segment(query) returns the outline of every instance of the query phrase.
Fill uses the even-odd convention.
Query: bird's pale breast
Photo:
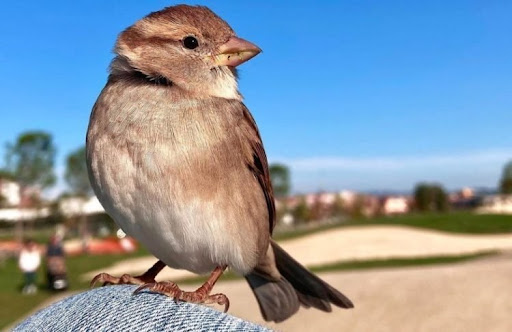
[[[265,252],[268,245],[268,230],[262,234],[261,229],[269,222],[263,192],[246,164],[243,133],[238,127],[240,120],[235,107],[228,105],[222,109],[218,109],[223,103],[175,98],[167,91],[152,88],[142,91],[131,88],[118,89],[107,86],[95,107],[88,133],[88,157],[90,168],[90,175],[95,191],[106,210],[125,231],[139,240],[157,257],[171,267],[184,269],[203,274],[220,265],[227,265],[241,273],[249,272],[256,264],[261,254]]]

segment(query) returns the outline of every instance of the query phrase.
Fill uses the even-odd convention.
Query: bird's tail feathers
[[[301,305],[307,308],[313,307],[326,312],[332,312],[331,303],[342,308],[353,308],[353,304],[347,297],[312,273],[294,259],[275,242],[271,240],[271,245],[274,253],[275,261],[277,267],[282,277],[280,281],[273,281],[255,272],[245,276],[254,292],[265,320],[279,322],[288,318],[296,312]]]
[[[281,322],[288,318],[298,311],[300,304],[298,296],[293,287],[288,281],[283,278],[278,281],[270,281],[257,273],[251,273],[245,277],[253,291],[258,302],[263,318],[267,321]]]

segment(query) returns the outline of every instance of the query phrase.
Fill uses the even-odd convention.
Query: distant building
[[[310,210],[313,220],[321,220],[329,217],[333,210],[342,209],[344,214],[352,216],[371,217],[381,214],[387,215],[402,214],[410,212],[412,205],[412,197],[408,196],[380,196],[368,194],[364,194],[346,190],[335,193],[314,193],[292,196],[276,200],[276,208],[280,209],[286,207],[287,212],[293,211],[303,201]],[[280,220],[286,224],[293,224],[292,215],[286,217],[286,220]],[[334,206],[340,204],[338,208]]]
[[[310,194],[308,194],[304,196],[304,197],[306,204],[308,207],[312,207],[317,201],[318,194],[314,193]]]
[[[30,220],[47,217],[51,214],[51,210],[47,204],[36,204],[41,203],[40,196],[40,190],[34,187],[25,188],[22,194],[19,184],[12,180],[0,177],[0,193],[2,200],[0,206],[0,220],[14,222],[21,220]],[[95,196],[87,199],[72,197],[62,199],[59,203],[59,209],[62,214],[69,217],[81,214],[87,214],[104,213],[105,211]]]
[[[465,187],[458,191],[454,192],[449,195],[449,202],[452,208],[457,209],[461,209],[470,210],[475,208],[481,204],[481,196],[475,194],[475,190],[469,187]]]
[[[381,206],[380,201],[378,197],[373,195],[361,195],[358,199],[362,200],[362,209],[361,211],[363,216],[367,217],[371,217],[376,215],[379,213],[380,207]]]
[[[349,207],[353,206],[355,203],[358,197],[358,194],[352,191],[347,190],[343,190],[338,194],[342,201],[344,205],[344,206]]]
[[[50,208],[44,207],[39,209],[33,208],[26,208],[22,209],[15,207],[11,208],[6,208],[0,209],[0,220],[5,221],[11,222],[15,222],[21,220],[35,220],[33,219],[48,217],[51,213]]]
[[[322,193],[318,193],[308,194],[304,196],[306,203],[308,207],[311,207],[317,204],[328,206],[333,205],[336,200],[338,194],[334,193],[330,193],[320,192]]]
[[[317,197],[317,201],[321,203],[321,204],[330,205],[334,204],[339,194],[335,193],[319,193]]]
[[[477,213],[502,214],[512,214],[512,195],[489,195],[482,198],[481,206],[476,209]]]
[[[342,200],[344,205],[351,206],[355,201],[357,197],[356,193],[349,191],[342,191],[338,193],[329,193],[323,192],[317,193],[313,193],[302,195],[296,195],[283,198],[279,199],[276,199],[276,208],[279,208],[285,206],[289,209],[293,209],[304,200],[308,207],[312,207],[316,204],[322,204],[320,205],[330,206],[335,203],[338,198]]]
[[[289,196],[287,197],[281,198],[276,200],[276,209],[280,209],[286,207],[286,209],[292,210],[299,204],[301,200],[301,196]]]
[[[103,207],[95,195],[89,198],[75,197],[70,197],[61,199],[59,203],[59,210],[64,216],[69,217],[77,216],[82,215],[87,215],[99,213],[106,213]]]
[[[381,212],[385,215],[404,214],[409,212],[410,208],[410,201],[407,197],[403,196],[390,196],[382,198]]]
[[[0,207],[0,220],[11,222],[14,222],[20,220],[30,220],[38,218],[46,217],[50,214],[50,210],[47,208],[34,208],[35,204],[40,201],[40,191],[36,188],[26,188],[22,191],[20,186],[17,182],[5,177],[0,177],[0,194],[1,198]],[[20,206],[25,208],[21,209],[20,210]]]
[[[459,196],[462,198],[469,199],[474,197],[475,195],[474,189],[467,187],[460,189]]]
[[[476,197],[475,193],[473,189],[468,187],[466,187],[454,192],[449,195],[449,201],[452,203],[457,203],[455,202],[470,200]]]
[[[20,187],[18,183],[9,179],[4,178],[0,178],[0,194],[3,200],[2,205],[6,207],[18,206],[20,202]]]
[[[26,208],[30,208],[37,205],[37,203],[41,202],[41,194],[40,190],[36,187],[26,187],[22,189],[19,183],[9,178],[0,177],[0,195],[1,197],[0,208],[22,207]]]

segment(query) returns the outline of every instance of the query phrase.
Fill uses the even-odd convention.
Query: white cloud
[[[316,157],[292,159],[277,158],[272,161],[283,162],[293,169],[299,171],[341,170],[355,170],[359,171],[380,169],[381,170],[397,170],[432,167],[441,167],[463,165],[477,165],[495,163],[498,165],[512,159],[512,149],[494,149],[490,150],[465,152],[463,153],[436,155],[410,156],[398,157],[372,157],[368,158],[340,157]]]
[[[282,162],[290,167],[292,174],[293,191],[298,192],[305,192],[321,190],[338,190],[347,188],[357,190],[411,190],[415,184],[421,181],[437,182],[442,184],[449,189],[456,189],[464,186],[483,187],[495,187],[501,175],[502,168],[506,162],[512,159],[512,149],[489,149],[446,154],[432,155],[420,155],[396,157],[370,157],[364,158],[333,156],[335,157],[316,157],[291,159],[281,158],[271,158],[271,162]]]

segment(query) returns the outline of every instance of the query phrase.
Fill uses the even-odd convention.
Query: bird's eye
[[[190,49],[194,49],[198,47],[199,45],[198,41],[195,37],[191,36],[188,36],[183,39],[183,44],[186,48]]]

